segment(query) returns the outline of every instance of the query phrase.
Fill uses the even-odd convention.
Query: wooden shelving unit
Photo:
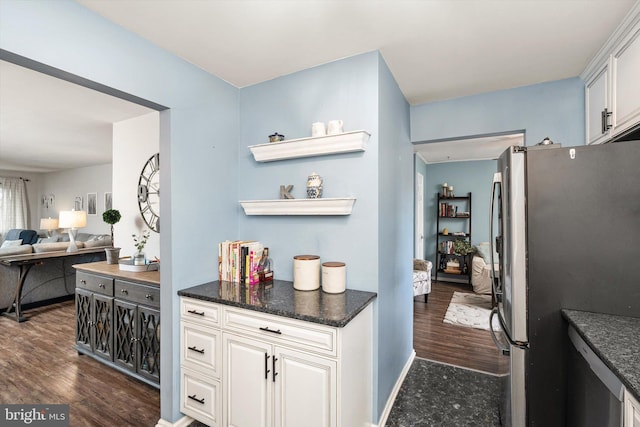
[[[471,242],[472,222],[472,194],[468,192],[466,196],[443,197],[440,193],[437,193],[436,240],[436,250],[435,281],[438,281],[438,275],[447,274],[446,278],[457,277],[466,278],[470,284],[471,278],[471,266],[468,265],[469,271],[465,274],[448,271],[441,266],[446,265],[446,261],[453,258],[457,258],[461,266],[468,261],[465,256],[460,256],[442,250],[443,242],[452,242],[459,239],[464,239]],[[452,226],[457,228],[454,230],[449,230],[448,234],[442,233],[446,223],[446,229]]]

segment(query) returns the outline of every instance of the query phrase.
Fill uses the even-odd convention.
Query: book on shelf
[[[252,285],[260,283],[260,269],[264,267],[267,254],[262,243],[255,241],[240,241],[242,240],[230,241],[228,240],[223,242],[219,243],[218,268],[219,272],[219,281],[223,281],[241,283]]]
[[[456,217],[457,213],[458,207],[449,203],[445,203],[441,202],[439,205],[439,216],[442,217]]]

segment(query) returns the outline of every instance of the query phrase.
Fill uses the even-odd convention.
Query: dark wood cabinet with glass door
[[[89,356],[155,387],[159,387],[160,377],[160,301],[159,286],[152,283],[159,282],[158,272],[138,273],[141,281],[136,283],[136,274],[117,271],[118,265],[110,266],[103,262],[77,265],[76,282],[76,348],[78,352]],[[105,274],[93,274],[97,271]]]
[[[472,195],[469,191],[465,196],[444,197],[440,192],[436,194],[437,201],[436,224],[436,258],[434,278],[437,282],[439,275],[442,280],[450,280],[459,281],[459,279],[466,280],[469,284],[471,280],[471,255],[455,255],[456,240],[465,241],[471,244],[472,220]],[[458,260],[459,269],[448,268],[447,263]]]

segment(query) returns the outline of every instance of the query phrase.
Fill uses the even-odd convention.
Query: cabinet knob
[[[146,294],[145,297],[146,299],[153,300],[153,295],[149,294]]]
[[[126,295],[128,294],[128,290],[124,289],[121,289],[121,293]]]
[[[82,279],[80,281],[81,284],[86,284],[87,283],[86,280]]]
[[[102,289],[106,288],[104,287],[106,286],[102,283],[98,283],[98,287]]]

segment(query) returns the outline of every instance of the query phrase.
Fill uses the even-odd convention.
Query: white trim
[[[317,199],[286,199],[264,200],[249,200],[239,201],[243,208],[246,215],[350,215],[356,198],[319,198]]]
[[[295,158],[308,157],[350,152],[365,151],[366,147],[365,143],[369,139],[370,134],[363,130],[358,130],[335,135],[329,135],[318,137],[311,137],[287,140],[279,142],[270,143],[248,146],[257,162],[265,162]]]
[[[387,401],[383,412],[378,423],[378,427],[384,427],[386,423],[388,417],[390,413],[396,398],[405,379],[409,371],[416,356],[415,350],[413,350],[409,357],[393,388],[391,393]]]
[[[183,416],[183,417],[174,423],[172,423],[163,419],[159,419],[156,425],[156,427],[186,427],[190,425],[190,424],[195,420],[187,416]]]

